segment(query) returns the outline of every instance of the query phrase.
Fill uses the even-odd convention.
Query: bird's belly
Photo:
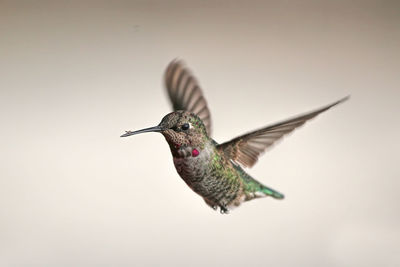
[[[176,169],[178,173],[185,182],[191,189],[202,197],[207,201],[209,197],[215,195],[215,191],[216,187],[213,185],[216,181],[215,173],[214,173],[208,168],[202,164],[204,162],[197,160],[184,158],[176,159],[174,157],[174,162]],[[208,201],[214,203],[209,205],[213,207],[216,206],[215,201]]]
[[[212,165],[209,159],[212,158],[212,155],[199,155],[199,157],[174,158],[174,163],[177,171],[181,177],[190,188],[205,199],[208,205],[215,207],[217,206],[224,207],[236,199],[240,191],[240,187],[241,185],[238,177],[231,177],[231,179],[227,179],[224,175],[225,174],[215,170],[217,169]]]

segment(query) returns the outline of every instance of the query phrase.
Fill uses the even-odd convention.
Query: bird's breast
[[[186,183],[190,186],[194,183],[199,182],[206,176],[209,175],[210,170],[209,170],[208,166],[210,162],[211,152],[207,149],[202,150],[198,149],[190,148],[187,152],[183,152],[185,157],[173,157],[175,167],[178,173]]]

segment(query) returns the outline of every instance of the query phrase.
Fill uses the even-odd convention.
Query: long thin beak
[[[146,128],[141,130],[133,131],[125,131],[127,132],[119,137],[125,137],[138,134],[142,133],[151,132],[161,132],[162,130],[163,129],[159,126],[155,126],[155,127]]]

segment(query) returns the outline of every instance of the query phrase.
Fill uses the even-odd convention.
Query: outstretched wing
[[[280,122],[235,138],[228,142],[220,144],[217,148],[223,151],[228,158],[245,167],[252,167],[257,161],[259,156],[269,147],[284,136],[303,124],[307,121],[315,117],[319,114],[348,99],[350,97],[346,97],[338,101],[329,105],[308,113]]]
[[[165,73],[165,83],[174,110],[185,110],[196,114],[203,122],[207,130],[207,134],[211,137],[211,115],[199,84],[195,78],[180,60],[174,60],[168,66]]]

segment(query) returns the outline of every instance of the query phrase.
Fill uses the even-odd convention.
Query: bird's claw
[[[228,208],[224,205],[223,206],[219,206],[220,208],[220,213],[223,214],[228,214],[229,212]]]

